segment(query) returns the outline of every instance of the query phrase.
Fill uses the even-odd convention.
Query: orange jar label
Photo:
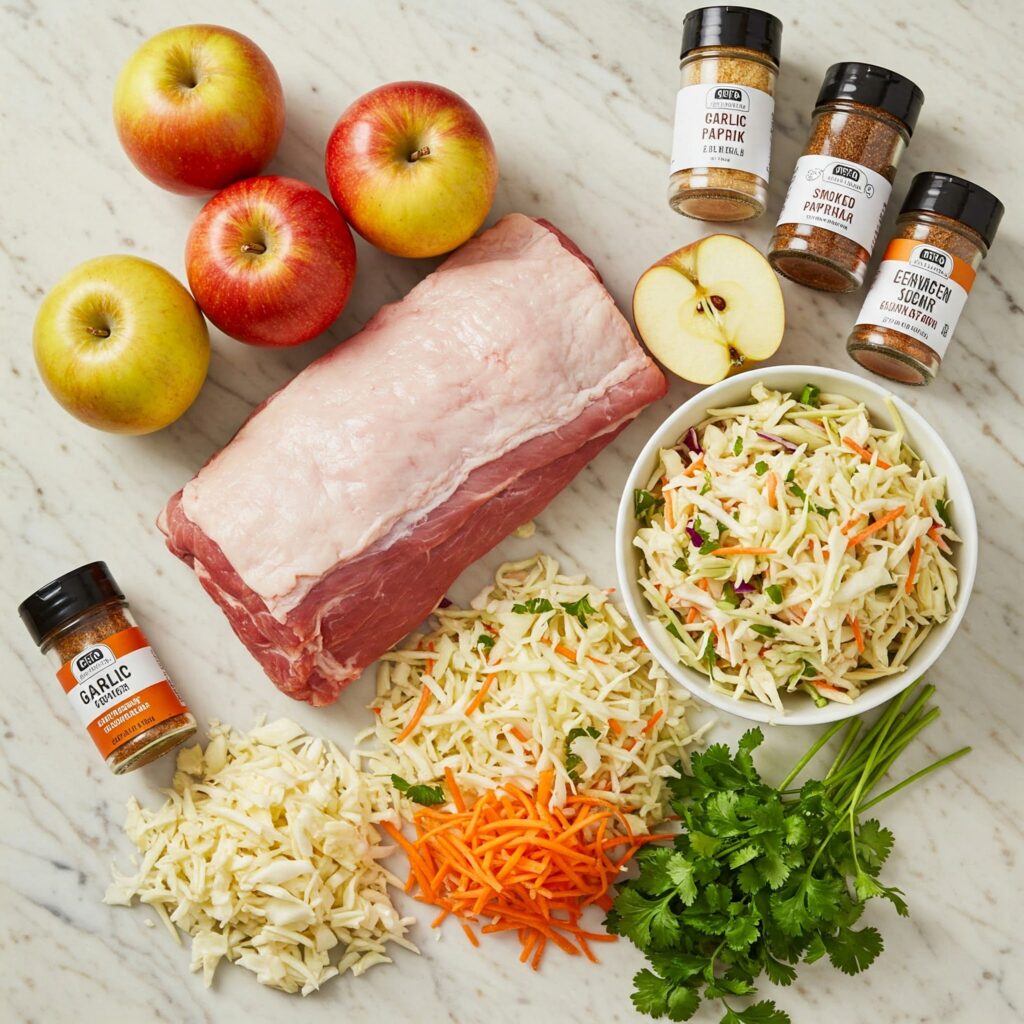
[[[78,716],[86,727],[104,760],[130,739],[188,710],[168,681],[165,672],[141,630],[134,627],[116,633],[99,643],[90,645],[63,665],[57,676]]]
[[[936,246],[905,238],[897,238],[890,241],[882,260],[906,263],[912,267],[928,271],[932,275],[953,281],[969,293],[976,277],[976,271],[966,261]]]
[[[925,344],[941,359],[945,353],[977,273],[969,263],[939,247],[910,239],[898,238],[889,243],[858,316],[857,325],[896,331]]]

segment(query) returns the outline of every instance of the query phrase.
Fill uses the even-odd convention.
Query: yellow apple
[[[210,356],[209,336],[204,318],[192,296],[169,272],[147,260],[125,254],[92,258],[70,271],[46,296],[36,317],[33,342],[37,365],[48,390],[65,410],[92,427],[116,433],[143,434],[158,430],[176,420],[192,404],[206,377]]]
[[[770,358],[779,348],[785,325],[784,301],[777,277],[764,256],[746,241],[732,235],[718,234],[705,237],[661,259],[640,276],[633,295],[633,312],[637,330],[649,350],[665,367],[684,379],[701,384],[713,384],[750,363]]]

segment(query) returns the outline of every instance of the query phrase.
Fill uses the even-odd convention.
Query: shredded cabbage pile
[[[754,385],[750,404],[708,410],[706,419],[687,433],[676,449],[663,449],[657,471],[634,499],[641,524],[634,542],[642,554],[640,583],[655,613],[650,619],[685,665],[707,672],[713,685],[737,699],[754,699],[783,711],[782,695],[803,688],[822,706],[827,700],[851,703],[870,681],[901,671],[935,624],[943,621],[955,607],[958,577],[948,554],[958,538],[950,526],[945,477],[936,476],[909,445],[897,410],[890,404],[892,430],[872,423],[863,405],[808,385],[798,397]],[[729,553],[729,548],[760,549],[771,553]]]
[[[377,737],[380,747],[363,752],[368,770],[383,778],[395,773],[411,784],[440,783],[446,768],[453,771],[458,787],[479,791],[511,783],[533,790],[542,769],[555,769],[551,805],[562,806],[570,792],[596,795],[629,808],[632,824],[640,830],[664,816],[667,797],[663,779],[677,776],[673,765],[704,730],[691,731],[685,716],[687,697],[666,676],[606,594],[580,577],[564,577],[553,559],[540,555],[526,561],[503,564],[494,581],[466,610],[451,606],[436,610],[434,631],[411,636],[401,647],[384,656],[377,671],[376,727],[361,738]],[[429,694],[426,709],[412,733],[396,743],[422,700],[425,686]],[[412,807],[396,793],[399,812],[410,818]],[[484,685],[484,700],[472,705]]]
[[[259,983],[303,996],[346,970],[357,976],[375,964],[392,962],[385,950],[388,941],[416,950],[404,936],[413,919],[398,916],[386,887],[401,883],[377,862],[393,848],[381,846],[373,823],[390,814],[381,788],[361,775],[332,743],[308,735],[296,723],[282,719],[245,734],[214,722],[205,753],[198,745],[178,753],[178,769],[164,805],[153,812],[130,800],[125,830],[143,858],[134,875],[115,874],[104,902],[129,906],[135,897],[154,908],[178,943],[178,927],[192,936],[192,971],[202,970],[207,987],[222,957],[255,973]],[[331,951],[340,945],[340,958],[332,965]]]

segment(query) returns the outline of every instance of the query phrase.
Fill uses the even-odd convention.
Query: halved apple
[[[783,296],[776,275],[763,255],[747,242],[733,235],[712,234],[661,259],[640,276],[633,295],[633,312],[637,330],[651,353],[668,369],[684,379],[701,384],[714,384],[749,363],[767,359],[777,351],[783,335],[785,323]]]

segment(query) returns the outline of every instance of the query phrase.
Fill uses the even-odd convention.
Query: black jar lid
[[[906,127],[909,134],[913,133],[924,98],[922,90],[908,78],[878,65],[856,62],[843,62],[834,64],[827,70],[816,101],[816,107],[837,100],[845,100],[877,108],[900,120]]]
[[[42,587],[21,603],[18,612],[37,645],[47,634],[95,606],[115,600],[124,601],[125,596],[110,573],[105,562],[96,561],[72,570]]]
[[[694,49],[713,46],[737,47],[754,50],[766,54],[776,65],[780,64],[782,23],[777,17],[759,10],[736,6],[714,6],[689,11],[685,17],[683,28],[681,58]]]
[[[962,223],[982,237],[987,248],[991,246],[1004,213],[1004,205],[999,199],[986,189],[963,178],[946,172],[919,172],[912,181],[902,205],[900,213],[923,211],[937,213]]]

